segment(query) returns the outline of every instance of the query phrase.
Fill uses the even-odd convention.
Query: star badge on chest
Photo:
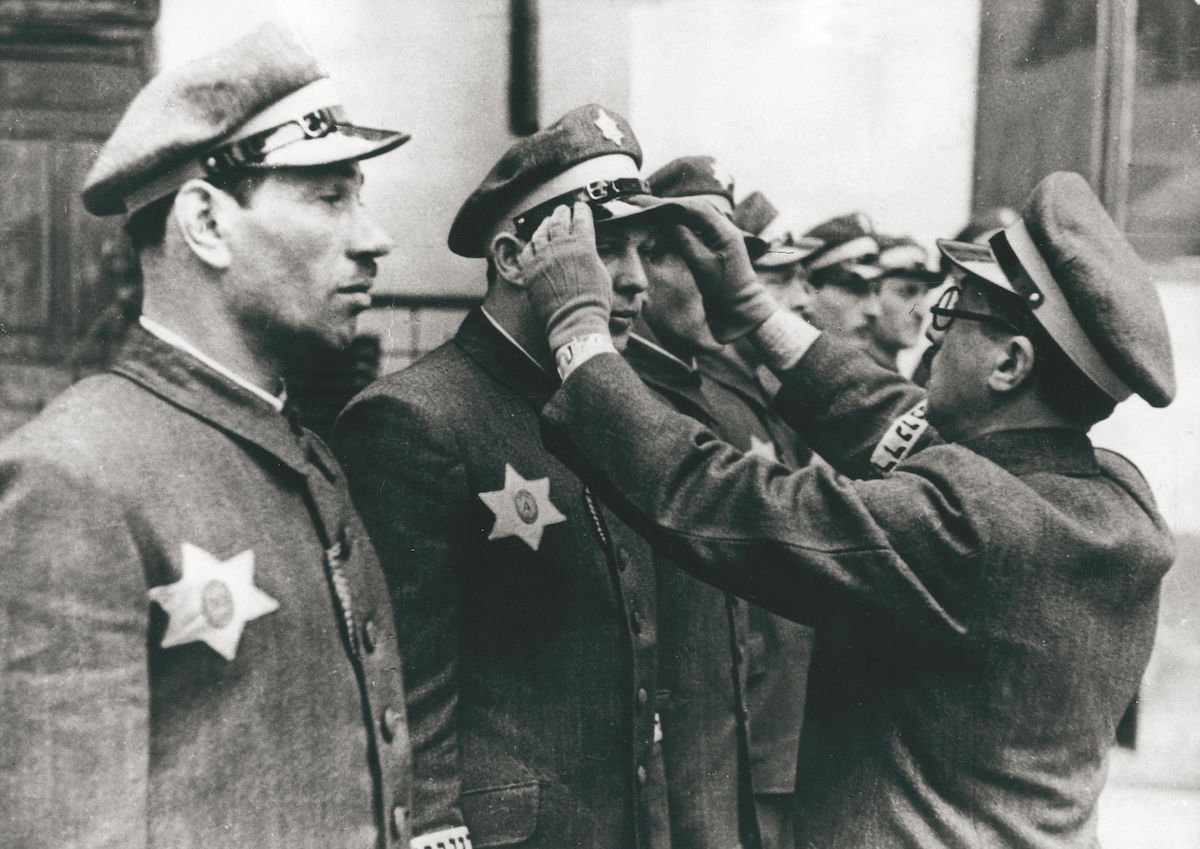
[[[539,548],[543,532],[546,526],[566,521],[566,516],[555,507],[549,496],[549,478],[545,477],[534,480],[525,480],[511,465],[506,463],[504,486],[501,490],[478,493],[479,497],[495,516],[495,523],[488,537],[489,540],[511,537],[519,538],[535,551]]]
[[[181,545],[182,577],[174,583],[151,588],[148,592],[150,599],[159,604],[170,618],[161,645],[165,648],[196,642],[204,642],[228,661],[233,661],[245,623],[279,609],[278,602],[255,586],[253,580],[255,560],[253,550],[248,549],[223,562],[198,546],[186,542]]]
[[[617,122],[602,108],[598,110],[596,119],[593,123],[600,131],[603,137],[619,147],[622,145],[625,136]]]
[[[755,455],[774,462],[778,462],[778,458],[775,446],[768,440],[762,440],[756,435],[751,435],[751,447],[747,453],[751,455]]]

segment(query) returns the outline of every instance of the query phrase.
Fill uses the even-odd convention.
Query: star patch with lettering
[[[751,447],[747,453],[758,456],[773,462],[778,462],[778,457],[774,444],[768,440],[762,440],[756,435],[751,435]]]
[[[612,117],[603,109],[603,108],[599,108],[597,114],[597,118],[593,123],[600,131],[604,138],[612,142],[619,147],[622,145],[625,136],[620,127]]]
[[[518,537],[535,551],[539,548],[545,526],[566,521],[566,516],[555,507],[549,496],[549,478],[545,477],[534,480],[525,480],[510,464],[506,463],[504,487],[500,490],[478,493],[479,497],[495,515],[495,522],[487,539],[491,540],[507,537]]]
[[[174,583],[151,588],[148,592],[150,599],[159,604],[170,618],[161,645],[165,648],[201,641],[205,643],[227,660],[233,661],[245,623],[279,609],[279,603],[254,585],[253,578],[255,561],[253,550],[248,549],[223,562],[198,546],[186,542],[181,545],[182,577]]]

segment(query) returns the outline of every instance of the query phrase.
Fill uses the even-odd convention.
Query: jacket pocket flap
[[[539,811],[540,787],[537,781],[490,788],[483,788],[462,793],[461,804],[464,818],[469,829],[472,845],[478,848],[513,845],[530,839],[536,831]]]

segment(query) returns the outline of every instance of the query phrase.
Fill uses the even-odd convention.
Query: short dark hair
[[[1086,428],[1109,417],[1114,410],[1117,403],[1081,371],[1034,317],[1019,296],[1004,291],[990,284],[981,284],[976,287],[981,293],[990,311],[1004,318],[1031,340],[1035,355],[1034,374],[1037,380],[1037,391],[1042,401],[1055,412],[1072,422]],[[984,325],[984,330],[992,336],[997,332]]]
[[[172,193],[137,210],[128,217],[125,227],[134,251],[138,253],[147,248],[161,246],[165,235],[166,224],[177,193]],[[241,206],[247,206],[255,191],[262,181],[262,172],[239,170],[205,178],[206,182],[234,197]]]

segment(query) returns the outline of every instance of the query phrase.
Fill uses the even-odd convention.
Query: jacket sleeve
[[[0,740],[0,845],[30,847],[145,847],[147,843],[147,783],[149,748],[149,691],[146,647],[149,605],[141,559],[129,526],[110,497],[46,463],[0,462]]]
[[[734,449],[691,420],[670,410],[651,396],[618,356],[598,355],[575,371],[545,408],[545,438],[550,449],[600,488],[635,527],[672,554],[680,565],[702,579],[789,618],[819,627],[867,619],[896,628],[953,638],[965,631],[954,611],[972,581],[971,566],[980,541],[952,486],[954,464],[894,474],[877,481],[850,481],[821,467],[795,471]],[[963,449],[943,449],[953,461]]]
[[[377,396],[354,403],[338,419],[331,445],[345,469],[353,499],[375,547],[390,588],[404,668],[409,727],[413,751],[414,790],[412,832],[416,836],[463,826],[459,745],[457,729],[460,593],[465,541],[473,538],[464,528],[471,514],[463,467],[444,440],[445,429],[436,427],[422,411],[394,397]]]
[[[835,470],[852,478],[863,479],[882,475],[905,457],[941,440],[924,419],[924,390],[898,374],[874,363],[869,357],[845,341],[823,333],[794,367],[781,376],[781,388],[774,401],[777,412]]]

